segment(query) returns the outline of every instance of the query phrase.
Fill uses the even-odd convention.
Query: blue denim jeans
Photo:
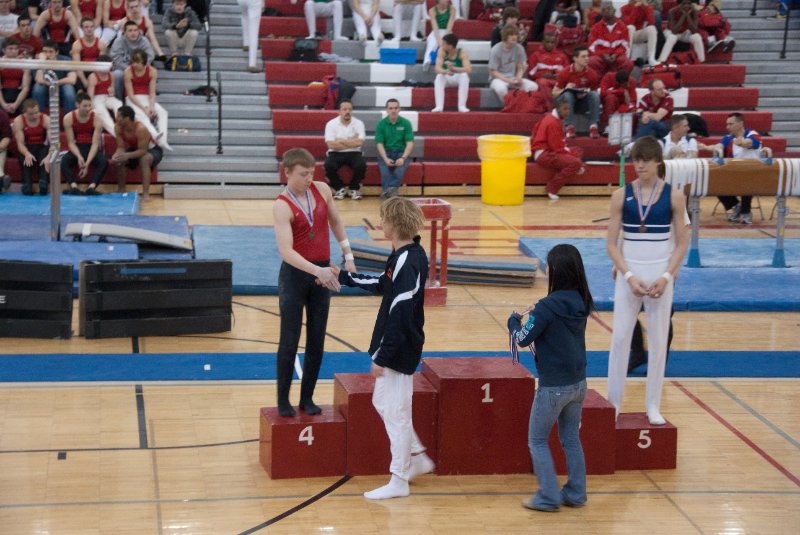
[[[399,188],[403,182],[404,175],[408,167],[410,158],[404,160],[404,165],[397,167],[391,167],[387,166],[383,159],[378,156],[378,164],[380,172],[382,188],[384,192],[391,188]],[[395,160],[401,157],[404,151],[402,150],[386,150],[387,159]]]
[[[588,112],[590,120],[590,124],[597,125],[600,117],[600,97],[598,91],[590,91],[586,96],[581,99],[576,98],[575,94],[570,91],[564,91],[555,101],[560,102],[565,101],[570,103],[571,109],[569,116],[564,121],[565,125],[575,125],[575,112],[585,114]]]
[[[534,497],[534,504],[541,508],[557,508],[564,502],[575,505],[580,505],[586,503],[586,469],[584,455],[579,435],[582,406],[587,390],[586,379],[572,385],[553,387],[539,387],[536,392],[530,416],[529,433],[529,447],[539,488]],[[557,422],[560,441],[566,456],[568,475],[567,483],[560,489],[553,459],[548,444],[549,436],[553,426]]]
[[[652,136],[659,140],[665,137],[670,131],[670,127],[667,122],[663,121],[650,120],[648,123],[643,124],[640,122],[634,137],[636,139],[647,136]]]
[[[67,113],[75,109],[76,95],[75,86],[68,84],[59,86],[60,104],[64,112]],[[49,86],[44,84],[35,83],[32,92],[32,97],[36,100],[41,112],[43,112],[49,107]]]

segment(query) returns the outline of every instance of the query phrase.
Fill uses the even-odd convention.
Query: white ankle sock
[[[661,412],[657,409],[652,408],[647,410],[647,415],[649,423],[656,426],[665,425],[666,421],[660,413]]]
[[[426,453],[420,453],[420,454],[412,456],[410,468],[408,474],[408,480],[411,481],[417,476],[431,472],[435,466],[433,462]]]
[[[393,474],[389,483],[376,489],[364,493],[365,498],[373,500],[379,500],[400,497],[405,497],[409,495],[408,481],[405,480]]]

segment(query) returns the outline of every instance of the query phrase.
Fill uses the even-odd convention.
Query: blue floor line
[[[116,381],[135,382],[142,381],[275,380],[275,353],[175,353],[171,354],[90,354],[0,355],[0,382],[67,382]],[[721,351],[717,352],[697,351],[672,351],[666,369],[667,377],[715,377],[800,378],[800,352],[784,351]],[[335,373],[365,373],[369,371],[371,360],[366,352],[330,352],[325,354],[320,375],[321,379],[332,379]],[[606,377],[608,353],[604,351],[589,351],[587,355],[587,376],[592,377]],[[508,356],[508,352],[429,352],[424,354],[425,358],[450,357]],[[520,352],[522,365],[534,372],[534,364],[529,354]],[[644,376],[647,367],[643,366],[634,371],[633,376]]]

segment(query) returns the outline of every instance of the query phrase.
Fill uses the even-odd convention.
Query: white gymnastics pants
[[[391,473],[407,481],[412,454],[416,454],[426,451],[413,428],[412,413],[413,375],[407,375],[388,368],[384,368],[383,376],[376,378],[372,401],[374,406],[384,422],[385,428],[390,441],[391,460],[390,469]]]
[[[248,56],[248,66],[255,67],[257,58],[259,44],[258,39],[263,2],[260,0],[236,0],[241,10],[241,18],[243,37],[243,46],[249,47]]]
[[[661,298],[639,297],[634,295],[629,284],[622,275],[618,273],[615,286],[612,342],[609,358],[608,385],[608,401],[620,411],[622,404],[631,342],[634,326],[642,306],[644,305],[647,321],[649,351],[646,384],[645,409],[659,411],[664,380],[668,334],[674,287],[672,282],[668,282]],[[636,277],[649,286],[667,270],[668,261],[646,264],[638,264],[632,261],[626,260],[628,267]]]

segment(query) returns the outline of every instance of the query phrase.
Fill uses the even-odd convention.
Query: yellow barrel
[[[519,205],[523,203],[525,186],[526,168],[526,160],[531,155],[530,138],[525,136],[509,135],[485,135],[478,137],[478,155],[481,160],[481,195],[483,203],[491,205]]]

